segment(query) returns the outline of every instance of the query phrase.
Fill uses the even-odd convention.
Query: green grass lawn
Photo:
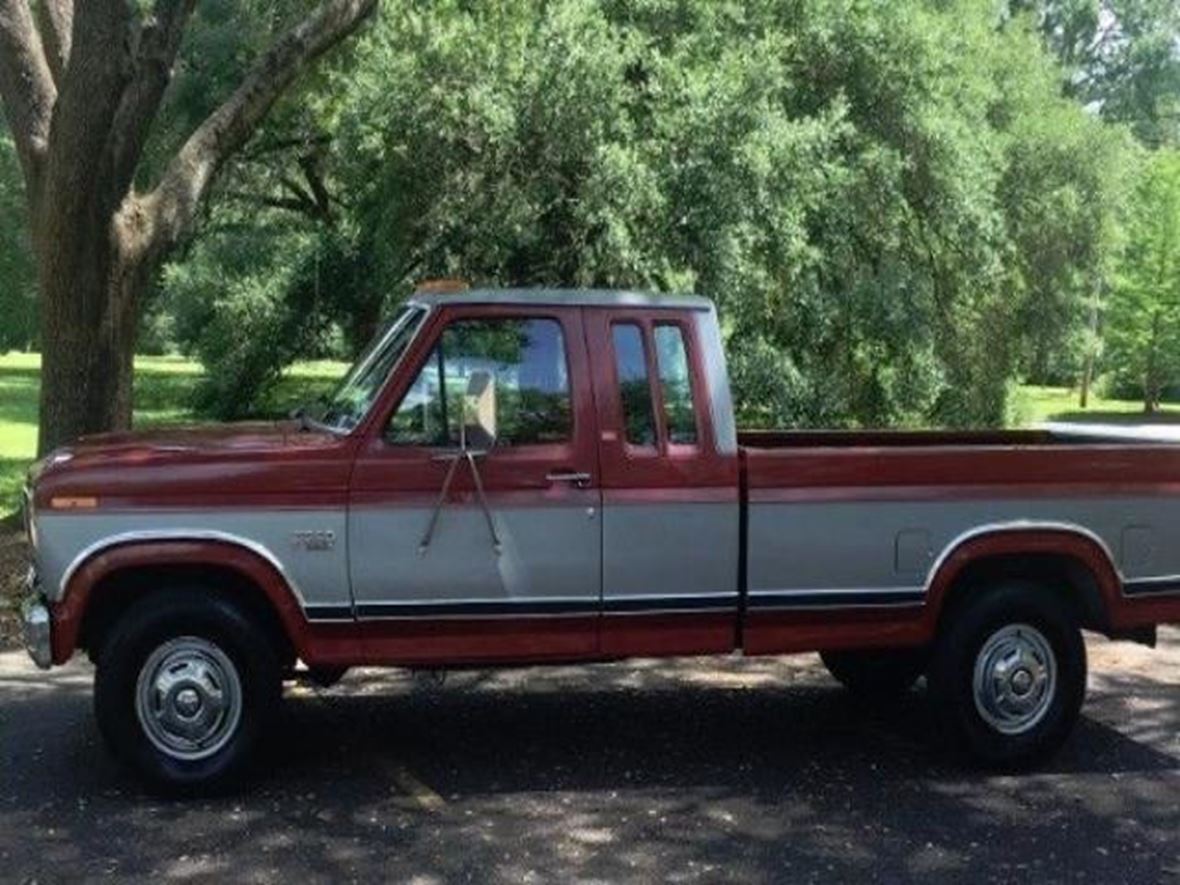
[[[1027,385],[1017,388],[1012,405],[1014,426],[1026,426],[1047,421],[1111,423],[1165,423],[1180,422],[1180,405],[1165,404],[1159,413],[1149,416],[1144,413],[1142,402],[1138,401],[1109,399],[1092,395],[1085,410],[1080,408],[1078,391],[1064,388]]]
[[[35,453],[39,380],[39,356],[27,354],[0,355],[0,519],[15,508],[25,472]],[[140,357],[136,360],[134,421],[137,428],[191,422],[194,418],[189,405],[202,371],[198,363],[178,357]],[[1018,389],[1013,405],[1014,425],[1025,426],[1048,420],[1134,423],[1146,420],[1139,402],[1094,398],[1086,411],[1078,409],[1076,392],[1061,388],[1026,386]],[[326,361],[299,363],[289,369],[266,407],[269,414],[278,415],[329,390],[346,369],[344,364]],[[1180,406],[1170,406],[1153,420],[1180,422]]]
[[[35,354],[12,353],[0,356],[0,518],[10,514],[17,505],[26,470],[36,451],[40,358]],[[186,423],[195,420],[190,408],[194,389],[200,380],[202,369],[198,363],[179,357],[137,357],[135,365],[135,427],[147,427]],[[317,361],[297,364],[287,371],[267,406],[268,413],[279,415],[330,390],[347,367],[342,363]]]

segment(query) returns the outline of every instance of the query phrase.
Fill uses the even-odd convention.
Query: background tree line
[[[386,0],[368,25],[287,91],[218,175],[191,231],[150,283],[140,307],[138,347],[196,354],[209,371],[199,407],[220,419],[252,413],[290,361],[311,356],[349,357],[420,278],[458,275],[478,284],[596,286],[698,291],[719,300],[737,392],[748,422],[784,425],[1001,424],[1014,379],[1071,384],[1098,377],[1155,405],[1180,378],[1180,12],[1173,0],[734,0],[399,0]],[[174,72],[145,145],[141,176],[150,180],[184,138],[243,80],[255,59],[311,7],[296,0],[200,0],[178,47]],[[0,148],[0,347],[38,347],[36,270],[28,245],[19,162],[7,132]]]

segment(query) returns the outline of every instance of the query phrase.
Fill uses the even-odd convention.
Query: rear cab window
[[[664,422],[668,443],[674,446],[695,446],[698,442],[698,429],[693,387],[686,343],[683,330],[678,324],[659,324],[654,327],[654,337]]]
[[[616,373],[623,421],[623,436],[627,445],[655,449],[657,442],[657,431],[643,330],[639,324],[628,322],[619,322],[612,325],[612,340],[614,348]]]

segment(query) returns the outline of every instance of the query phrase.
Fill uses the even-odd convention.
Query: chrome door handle
[[[570,471],[559,471],[550,472],[545,478],[551,483],[564,482],[572,484],[579,488],[586,488],[590,483],[592,479],[591,473]]]

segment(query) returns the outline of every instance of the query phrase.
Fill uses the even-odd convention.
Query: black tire
[[[924,671],[929,653],[924,649],[890,649],[886,650],[845,651],[824,651],[819,654],[829,673],[849,691],[866,698],[883,698],[894,697],[909,691]]]
[[[224,597],[195,588],[160,590],[131,607],[116,623],[101,650],[95,679],[94,706],[99,729],[112,752],[157,791],[182,795],[220,792],[239,784],[254,751],[281,698],[281,670],[276,653],[265,632],[242,609]],[[153,740],[138,714],[137,695],[140,674],[154,654],[167,662],[169,650],[183,658],[186,645],[197,648],[197,667],[210,660],[214,661],[215,687],[236,679],[238,715],[214,717],[221,725],[215,752],[200,758],[184,758],[184,751],[170,753]],[[150,672],[209,673],[179,666]],[[204,754],[212,748],[197,748],[191,752]],[[229,690],[216,696],[229,697]]]
[[[949,735],[977,761],[990,768],[1017,770],[1033,766],[1060,748],[1076,723],[1085,696],[1087,673],[1086,651],[1079,626],[1069,610],[1047,587],[1016,581],[980,589],[977,597],[949,615],[936,642],[928,676],[929,691],[938,717]],[[1034,690],[1035,698],[1042,698],[1032,711],[1019,713],[1028,720],[1006,719],[987,703],[995,694],[988,686],[1007,684],[1009,691],[1016,683],[994,676],[998,671],[987,666],[990,660],[1014,660],[1013,654],[1001,655],[1007,633],[1007,642],[1033,648],[1047,646],[1052,656],[1054,678],[1044,680],[1044,691]],[[1022,669],[1020,664],[1011,664],[1006,672]],[[982,688],[976,695],[977,668]],[[993,649],[999,658],[983,653]]]

